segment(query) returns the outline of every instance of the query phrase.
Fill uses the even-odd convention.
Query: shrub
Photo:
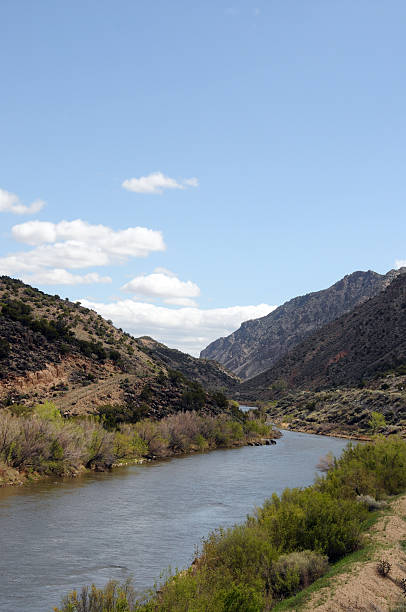
[[[361,526],[367,515],[367,509],[361,504],[357,504],[355,500],[351,500],[333,497],[312,487],[303,490],[297,489],[286,489],[280,498],[275,494],[257,512],[257,519],[265,529],[269,538],[278,549],[288,552],[310,549],[315,550],[328,556],[331,561],[335,561],[342,556],[357,549],[361,543]]]
[[[383,577],[387,577],[389,574],[391,570],[391,565],[387,560],[383,559],[378,562],[377,567],[377,573]]]
[[[216,574],[226,581],[246,585],[264,592],[272,564],[278,557],[277,549],[258,524],[245,524],[226,529],[218,529],[213,532],[203,541],[202,560],[210,575]]]
[[[377,433],[380,429],[384,429],[385,428],[387,424],[384,415],[380,413],[376,412],[372,412],[368,424],[373,433]]]
[[[212,397],[214,401],[217,405],[219,407],[225,409],[228,407],[228,401],[226,396],[223,392],[219,391],[217,391],[212,393]]]
[[[357,495],[356,500],[357,502],[362,503],[366,505],[369,511],[378,510],[383,508],[387,506],[387,503],[384,501],[378,501],[371,496],[369,495]]]
[[[254,589],[241,585],[233,587],[227,594],[225,598],[223,612],[262,612],[264,605],[263,598]]]
[[[114,436],[114,455],[115,459],[129,459],[142,457],[148,453],[148,447],[144,440],[142,440],[138,433],[130,425],[126,424],[127,425],[121,425],[119,429]]]
[[[279,558],[272,566],[270,574],[270,583],[274,596],[278,599],[289,596],[308,586],[324,574],[328,568],[328,562],[327,557],[314,551],[306,550],[280,556]]]
[[[205,392],[201,389],[191,389],[184,392],[181,399],[181,405],[183,410],[198,410],[204,407],[206,399]]]
[[[62,420],[61,414],[59,410],[52,402],[47,401],[42,404],[39,404],[34,407],[33,411],[39,418],[47,420],[54,422],[57,422]]]
[[[4,339],[0,338],[0,359],[2,359],[8,356],[10,352],[10,346],[8,342]]]
[[[79,595],[75,590],[63,599],[61,608],[55,608],[55,612],[132,612],[138,610],[136,593],[129,579],[122,584],[120,584],[116,581],[111,581],[102,589],[98,589],[94,584],[90,587],[83,587]]]
[[[373,443],[354,446],[350,443],[336,463],[336,468],[328,473],[319,483],[320,490],[328,492],[332,495],[338,497],[354,498],[358,495],[370,495],[378,500],[386,495],[390,495],[399,493],[406,489],[406,445],[400,438],[392,437],[388,439],[377,439]]]

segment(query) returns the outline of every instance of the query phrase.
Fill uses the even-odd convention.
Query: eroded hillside
[[[130,420],[145,416],[161,417],[180,409],[200,409],[217,412],[224,408],[224,399],[221,393],[207,393],[201,386],[209,381],[211,390],[227,388],[227,383],[234,384],[235,379],[213,363],[208,366],[196,359],[187,357],[175,350],[168,366],[157,354],[150,354],[149,348],[93,311],[56,295],[51,296],[9,277],[0,277],[0,402],[3,406],[18,402],[31,403],[51,399],[66,415],[97,411],[102,406],[112,406],[125,412]],[[187,374],[192,373],[189,366],[183,373],[183,364],[192,360],[195,380],[188,380]],[[209,368],[210,376],[207,380],[205,374]]]

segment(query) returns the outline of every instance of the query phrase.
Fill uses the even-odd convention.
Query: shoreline
[[[276,440],[283,437],[279,430],[271,432],[273,434],[266,437],[262,436],[254,437],[244,441],[238,441],[228,446],[219,445],[213,448],[202,449],[192,448],[187,452],[174,452],[165,456],[159,456],[151,455],[144,457],[126,459],[115,462],[109,467],[105,469],[92,469],[82,466],[75,474],[67,475],[47,474],[43,475],[36,473],[26,474],[14,470],[14,474],[15,478],[6,482],[0,482],[0,488],[29,485],[34,483],[56,478],[60,480],[80,478],[83,475],[94,473],[112,472],[116,469],[133,465],[141,465],[149,463],[190,456],[197,454],[204,454],[219,450],[230,450],[247,446],[264,446],[276,444]]]
[[[331,431],[326,431],[310,430],[300,426],[292,426],[288,423],[281,421],[273,420],[272,423],[282,431],[294,431],[300,433],[330,437],[345,439],[363,442],[369,442],[373,440],[373,436],[369,436],[365,434],[360,433],[356,434],[357,433],[351,434],[344,431],[335,432]]]

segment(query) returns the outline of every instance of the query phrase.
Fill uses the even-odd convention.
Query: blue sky
[[[406,5],[405,1],[347,0],[266,0],[223,2],[96,0],[44,1],[2,0],[0,50],[1,89],[0,210],[1,236],[0,273],[22,278],[43,290],[87,303],[136,335],[146,333],[195,354],[211,339],[232,332],[242,320],[261,315],[293,296],[323,288],[356,269],[384,272],[406,259],[405,227],[406,57]],[[138,227],[153,231],[122,234],[116,232]],[[83,223],[60,225],[80,219]]]

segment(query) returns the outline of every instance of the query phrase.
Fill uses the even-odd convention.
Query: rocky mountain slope
[[[375,376],[379,376],[390,369],[403,368],[406,364],[406,274],[403,268],[403,273],[399,274],[386,289],[355,308],[350,312],[324,326],[309,336],[278,361],[272,368],[243,383],[239,388],[241,398],[270,399],[284,395],[291,390],[303,389],[316,391],[326,389],[363,386]]]
[[[95,312],[57,296],[48,295],[19,281],[3,276],[0,280],[0,406],[18,402],[33,403],[50,399],[67,414],[99,411],[100,406],[120,406],[129,419],[147,415],[160,417],[182,408],[197,408],[217,412],[225,408],[221,393],[208,393],[201,386],[210,386],[210,390],[225,389],[235,384],[235,377],[227,374],[224,369],[159,345],[161,350],[152,351],[143,340],[139,341],[106,321]],[[193,375],[194,381],[187,379]]]
[[[383,276],[372,271],[363,272],[359,271],[348,275],[327,289],[294,298],[264,317],[242,323],[241,327],[228,337],[216,340],[200,353],[202,358],[216,360],[245,380],[268,369],[315,330],[336,319],[353,308],[386,288],[391,281],[399,274],[399,270],[392,270]]]

